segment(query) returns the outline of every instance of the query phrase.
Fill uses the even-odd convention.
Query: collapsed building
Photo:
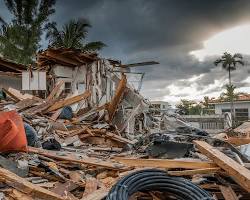
[[[2,185],[0,189],[0,195],[5,199],[53,199],[58,200],[67,199],[106,200],[149,199],[188,199],[192,200],[205,199],[225,199],[229,193],[231,199],[237,199],[239,195],[244,199],[249,199],[250,183],[249,158],[236,147],[230,143],[228,138],[221,137],[213,138],[204,131],[192,126],[175,113],[162,112],[153,108],[147,100],[135,89],[130,84],[126,75],[126,66],[119,61],[101,58],[94,54],[87,54],[77,50],[61,48],[57,49],[50,48],[37,54],[37,63],[33,66],[26,67],[10,61],[4,63],[0,61],[3,76],[10,76],[16,79],[1,79],[0,84],[5,95],[1,95],[0,114],[1,152],[6,154],[0,157],[0,177]],[[243,145],[248,139],[238,138],[234,136],[234,144],[240,140]]]

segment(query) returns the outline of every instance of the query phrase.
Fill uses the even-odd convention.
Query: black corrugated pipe
[[[166,192],[172,196],[176,197],[179,200],[214,200],[214,198],[206,191],[189,181],[183,178],[179,177],[173,177],[167,176],[167,172],[162,170],[154,169],[146,169],[148,170],[137,171],[130,174],[124,177],[117,182],[110,191],[106,199],[107,200],[128,200],[131,195],[137,192],[142,191],[155,191]]]

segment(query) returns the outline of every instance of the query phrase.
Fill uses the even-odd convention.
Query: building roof
[[[27,70],[27,66],[20,64],[17,63],[13,61],[11,61],[2,57],[0,57],[0,72],[4,72],[19,73],[25,70]]]
[[[170,104],[168,102],[164,101],[150,101],[151,104]]]
[[[236,100],[233,101],[235,102],[249,102],[250,100],[250,94],[240,94]],[[211,104],[216,104],[229,103],[229,101],[227,101],[217,98],[219,99],[210,99],[209,102]]]
[[[84,53],[80,50],[65,48],[49,48],[45,50],[37,53],[37,61],[38,67],[51,66],[58,64],[65,66],[74,67],[79,66],[90,63],[98,59],[97,54],[95,53]]]

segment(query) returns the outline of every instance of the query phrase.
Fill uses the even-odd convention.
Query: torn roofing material
[[[63,48],[59,48],[55,49],[54,48],[50,48],[46,50],[38,53],[37,56],[37,63],[39,67],[42,67],[48,65],[60,64],[64,66],[74,67],[79,66],[85,64],[91,63],[96,60],[98,60],[97,54],[95,53],[84,53],[80,50]]]
[[[19,73],[23,71],[23,70],[27,70],[27,66],[20,64],[17,63],[13,61],[8,60],[4,58],[0,57],[0,71],[3,72],[10,72]]]

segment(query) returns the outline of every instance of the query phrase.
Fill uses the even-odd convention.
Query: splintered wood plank
[[[128,166],[139,167],[147,167],[166,168],[178,168],[189,169],[193,169],[210,168],[217,167],[217,165],[211,162],[192,161],[182,160],[178,160],[158,159],[143,159],[131,158],[115,157],[114,160],[124,164]]]
[[[84,192],[82,198],[82,200],[84,200],[86,196],[87,196],[92,193],[94,193],[97,189],[98,185],[98,181],[97,179],[93,177],[90,177],[86,179],[86,183]]]
[[[13,188],[11,193],[9,193],[9,197],[10,196],[15,199],[20,200],[32,200],[34,199],[30,196],[28,196],[28,195],[21,192],[15,189],[14,190]]]
[[[229,137],[226,141],[234,145],[238,146],[248,144],[250,143],[250,138],[241,138],[233,137]]]
[[[64,183],[57,183],[53,189],[51,189],[51,191],[63,197],[65,196],[71,191],[79,187],[80,186],[76,184],[72,181],[68,181]]]
[[[224,186],[220,185],[219,187],[222,194],[225,199],[226,200],[239,200],[239,199],[233,190],[230,186],[226,187],[228,186]]]
[[[198,174],[206,174],[215,173],[221,170],[219,167],[214,167],[216,168],[211,168],[197,169],[191,170],[175,171],[168,171],[168,174],[172,176],[190,176]]]
[[[106,197],[108,193],[108,189],[104,188],[101,188],[95,191],[96,192],[91,193],[83,198],[82,200],[84,199],[85,200],[100,200]]]
[[[62,91],[62,87],[64,83],[63,79],[62,81],[61,79],[52,90],[48,97],[47,96],[46,101],[52,100],[54,98],[59,96],[63,90]]]
[[[88,165],[92,166],[96,166],[103,167],[108,169],[119,170],[123,171],[128,169],[129,168],[125,166],[118,163],[113,162],[109,161],[105,161],[98,159],[87,157],[87,156],[83,158],[79,158],[76,153],[64,152],[59,152],[63,155],[57,155],[57,153],[58,152],[41,149],[36,148],[32,147],[28,147],[28,152],[33,153],[34,153],[45,156],[51,158],[64,161],[69,161],[75,163],[79,163]]]
[[[123,74],[121,79],[119,83],[114,96],[111,101],[108,105],[109,120],[112,121],[112,120],[114,116],[118,106],[124,94],[126,88],[127,80],[125,75]]]
[[[59,101],[55,103],[50,107],[48,107],[50,108],[46,111],[49,112],[59,109],[63,107],[68,106],[83,100],[88,98],[89,96],[90,98],[91,92],[89,91],[85,91],[83,94],[72,97]]]
[[[3,91],[17,102],[25,99],[30,99],[34,98],[39,99],[39,98],[32,96],[34,95],[26,94],[21,94],[21,92],[20,91],[10,87],[8,89],[4,88],[3,87]]]
[[[214,147],[203,141],[193,141],[201,152],[212,160],[220,167],[224,170],[240,185],[246,190],[249,192],[250,192],[250,171],[246,168],[241,165]]]
[[[23,193],[34,198],[48,200],[46,199],[55,200],[65,200],[65,198],[63,198],[56,194],[48,190],[41,187],[35,185],[29,182],[25,179],[20,177],[13,173],[3,168],[0,168],[0,177],[4,179],[5,183]]]
[[[35,104],[35,103],[40,102],[38,100],[34,99],[26,99],[22,100],[15,104],[18,108],[18,110],[22,110],[27,108]]]
[[[56,100],[52,100],[48,102],[44,102],[39,105],[36,106],[28,109],[23,113],[25,113],[29,115],[34,115],[38,113],[40,113],[46,110],[52,105],[56,102]]]

